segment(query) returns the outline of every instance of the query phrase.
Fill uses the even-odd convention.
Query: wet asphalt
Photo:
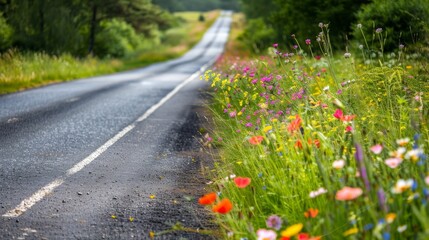
[[[216,235],[201,234],[202,230],[217,231],[207,211],[196,203],[196,198],[203,194],[206,180],[202,167],[210,163],[209,156],[201,152],[199,140],[205,117],[204,104],[207,97],[204,93],[207,84],[197,78],[186,85],[168,101],[142,122],[134,122],[177,86],[203,67],[211,63],[221,54],[228,35],[231,18],[229,12],[223,12],[199,43],[189,52],[178,59],[127,72],[57,84],[8,95],[0,96],[0,216],[0,239],[150,239],[150,232],[155,232],[155,239],[217,239]],[[15,217],[2,216],[58,177],[64,179],[63,183],[23,213]],[[70,176],[66,175],[67,170],[87,157],[124,128],[134,123],[135,127],[79,172]],[[169,231],[177,224],[186,227],[186,231]]]

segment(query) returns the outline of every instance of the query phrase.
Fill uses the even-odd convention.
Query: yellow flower
[[[411,65],[407,65],[406,68],[407,69],[412,69],[412,66]]]
[[[266,133],[270,131],[271,129],[272,131],[272,126],[267,126],[263,128],[264,133]]]
[[[348,230],[343,233],[343,236],[347,236],[355,234],[359,232],[358,228],[354,227],[355,228],[352,228]]]
[[[149,237],[152,239],[154,239],[155,235],[155,232],[151,231],[149,233]]]
[[[390,224],[391,223],[393,222],[396,217],[396,214],[394,213],[388,213],[385,218],[386,222]]]
[[[302,222],[297,224],[295,224],[287,228],[283,231],[281,232],[281,236],[284,237],[291,237],[297,234],[302,230],[303,226]]]

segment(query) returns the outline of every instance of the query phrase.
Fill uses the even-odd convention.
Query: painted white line
[[[136,124],[143,121],[170,99],[181,89],[188,83],[195,79],[197,77],[211,65],[215,61],[209,61],[211,62],[200,68],[200,70],[191,75],[191,76],[181,83],[165,96],[156,104],[151,107],[141,116],[134,122],[123,129],[112,138],[105,143],[87,157],[75,165],[67,171],[64,177],[59,178],[55,180],[43,187],[28,198],[23,200],[20,204],[13,209],[2,215],[4,217],[17,217],[23,214],[35,204],[44,198],[44,197],[53,192],[53,190],[62,184],[66,178],[71,176],[82,170],[86,166],[92,162],[110,147],[114,144],[129,132],[135,128]]]
[[[61,185],[64,181],[64,180],[60,178],[55,180],[47,185],[43,187],[32,195],[31,197],[26,199],[21,202],[18,206],[4,214],[3,217],[18,217],[47,195],[51,193],[55,188]]]

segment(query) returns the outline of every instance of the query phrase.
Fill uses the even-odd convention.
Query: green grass
[[[426,203],[429,196],[429,165],[423,152],[427,151],[429,143],[428,110],[429,83],[418,60],[397,59],[398,53],[391,55],[394,60],[385,54],[384,60],[376,59],[368,64],[362,64],[354,52],[351,58],[332,56],[322,47],[324,57],[316,61],[306,49],[302,55],[299,50],[286,56],[274,54],[270,57],[248,58],[226,57],[211,71],[207,72],[205,76],[213,88],[214,102],[211,106],[216,120],[216,128],[210,139],[212,145],[218,146],[220,153],[219,160],[215,162],[215,172],[213,190],[219,193],[219,199],[229,198],[234,206],[230,213],[218,216],[218,222],[223,228],[225,237],[256,239],[258,229],[268,229],[277,234],[277,240],[282,234],[289,237],[288,232],[282,232],[295,224],[302,224],[301,237],[306,240],[303,233],[324,239],[387,239],[387,234],[392,239],[427,239],[429,235],[429,208]],[[251,178],[251,184],[245,188],[237,188],[230,175]],[[284,220],[281,228],[277,230],[267,225],[266,219],[274,214]],[[346,201],[340,193],[346,187],[354,187],[358,195],[349,195]],[[371,147],[380,143],[384,149],[378,154],[371,152]],[[311,209],[318,209],[318,214],[313,218],[304,216]],[[316,197],[311,197],[319,188],[325,188],[327,192]],[[393,168],[388,165],[393,157],[401,164]],[[332,164],[340,159],[346,165],[337,169]],[[399,187],[400,180],[410,180],[413,184]],[[264,138],[261,143],[252,144],[252,137]],[[405,143],[398,143],[398,139],[410,139]],[[294,234],[290,239],[298,239],[298,234]],[[279,52],[288,52],[280,46]],[[339,112],[348,117],[340,117]]]
[[[199,41],[205,32],[215,20],[219,14],[219,11],[205,12],[206,22],[198,22],[199,13],[189,12],[177,13],[177,15],[183,19],[183,23],[178,26],[167,31],[159,46],[154,47],[149,50],[141,50],[134,53],[121,59],[101,59],[88,57],[88,58],[79,59],[67,54],[63,54],[59,56],[53,56],[42,53],[35,53],[29,52],[23,53],[12,49],[0,55],[0,94],[5,94],[53,83],[110,73],[137,68],[179,57],[187,51]],[[188,29],[192,29],[190,33]]]

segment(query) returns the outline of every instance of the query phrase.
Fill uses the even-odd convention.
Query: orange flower
[[[262,136],[254,136],[250,138],[249,139],[249,143],[253,145],[257,145],[261,143],[264,139],[264,137]]]
[[[237,177],[233,179],[235,180],[234,181],[237,187],[240,188],[244,188],[250,184],[251,180],[250,178],[244,177]]]
[[[318,209],[309,208],[305,213],[304,211],[304,216],[307,218],[314,218],[318,215],[319,211]]]
[[[213,206],[212,210],[214,211],[212,212],[216,212],[221,214],[225,214],[229,212],[233,207],[233,206],[229,199],[225,198],[226,199],[221,200],[217,205]]]
[[[337,190],[336,197],[334,197],[338,200],[343,201],[353,200],[360,196],[363,192],[361,188],[360,188],[345,187],[338,191]]]
[[[210,192],[212,193],[209,193],[200,198],[199,199],[199,203],[203,205],[209,205],[214,203],[217,197],[217,194],[214,192]]]
[[[299,140],[297,140],[295,144],[295,148],[296,147],[300,149],[304,148],[303,147],[302,142]]]
[[[293,132],[300,129],[300,128],[302,121],[302,120],[299,115],[296,115],[294,120],[289,124],[287,128],[288,128],[288,131],[292,133]]]

